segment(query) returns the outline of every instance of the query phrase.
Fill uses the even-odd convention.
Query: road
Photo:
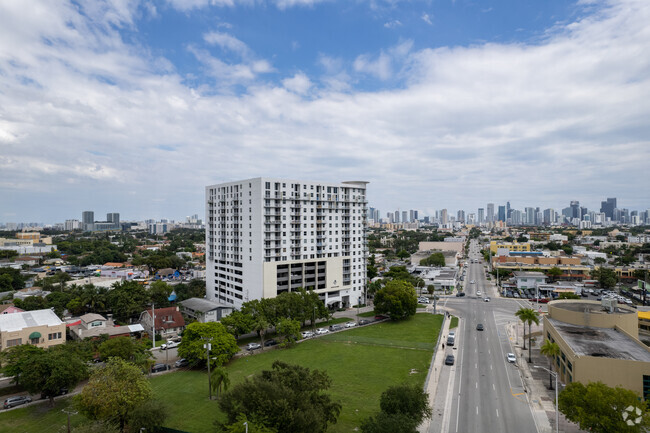
[[[535,423],[517,365],[507,362],[506,353],[514,351],[506,329],[506,325],[516,323],[514,312],[524,305],[524,301],[498,298],[495,288],[486,280],[483,263],[471,263],[465,277],[466,296],[446,298],[440,302],[446,309],[461,319],[457,330],[455,348],[445,347],[446,354],[455,354],[455,365],[442,367],[434,407],[440,409],[441,423],[431,423],[429,431],[433,433],[444,432],[487,432],[538,432]],[[470,249],[470,259],[480,259],[477,243],[472,242]],[[484,325],[484,331],[478,331],[475,326],[480,323]],[[485,296],[491,296],[491,302],[483,301]]]

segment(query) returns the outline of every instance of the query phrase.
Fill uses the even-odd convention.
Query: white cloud
[[[402,25],[401,21],[397,20],[392,20],[390,21],[385,23],[384,26],[384,27],[392,29],[394,28],[401,27]]]
[[[217,45],[225,49],[227,49],[236,53],[243,57],[249,56],[250,52],[248,47],[245,43],[233,36],[226,33],[218,32],[210,32],[203,35],[204,40],[209,44],[213,45]]]
[[[323,77],[278,71],[280,84],[261,81],[259,76],[275,70],[268,61],[251,56],[238,64],[227,64],[196,45],[188,48],[214,78],[213,84],[189,87],[168,60],[150,56],[147,49],[123,41],[119,29],[136,25],[134,10],[123,6],[85,16],[69,5],[45,1],[31,5],[29,14],[16,2],[0,3],[0,95],[0,194],[3,211],[53,222],[76,216],[78,210],[111,207],[128,218],[179,216],[202,211],[204,185],[223,181],[264,175],[332,181],[361,178],[369,181],[370,203],[384,210],[396,208],[471,208],[508,199],[518,208],[529,205],[561,207],[569,194],[593,208],[606,196],[617,196],[624,207],[645,209],[650,202],[646,168],[650,155],[650,56],[646,55],[650,44],[650,6],[643,0],[611,1],[603,8],[565,26],[555,28],[535,44],[487,44],[465,47],[414,50],[411,40],[351,60],[321,55],[316,60],[323,68]],[[357,91],[354,87],[368,74],[392,84],[386,89]],[[231,90],[232,83],[244,86],[238,94]],[[494,176],[505,171],[513,176]]]
[[[421,15],[421,19],[425,22],[430,25],[432,25],[432,21],[430,15],[425,12]]]

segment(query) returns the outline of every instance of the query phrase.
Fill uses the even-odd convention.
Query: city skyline
[[[252,177],[279,177],[321,182],[362,179],[369,181],[367,200],[379,209],[476,209],[505,196],[516,207],[556,208],[575,198],[594,210],[605,197],[616,197],[625,208],[645,210],[650,202],[646,165],[650,157],[650,106],[649,3],[639,0],[553,1],[524,4],[494,0],[489,6],[459,0],[442,2],[277,0],[273,1],[173,1],[161,2],[33,2],[30,7],[12,1],[0,4],[0,69],[3,75],[0,97],[0,222],[61,222],[86,209],[118,210],[125,220],[176,218],[203,211],[203,186]]]

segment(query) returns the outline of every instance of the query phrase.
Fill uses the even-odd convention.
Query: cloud
[[[217,45],[223,48],[231,51],[238,54],[243,57],[250,55],[250,51],[248,47],[245,43],[233,36],[226,33],[216,32],[210,32],[203,35],[203,39],[210,45]]]
[[[403,26],[402,25],[402,23],[398,20],[392,20],[390,21],[385,23],[384,26],[385,27],[391,29],[399,27]]]
[[[28,15],[18,2],[0,2],[0,60],[2,103],[0,107],[0,192],[3,211],[18,214],[18,220],[62,221],[85,209],[115,208],[127,219],[183,216],[203,210],[204,185],[260,175],[333,181],[368,179],[370,204],[383,210],[399,208],[465,209],[469,213],[489,201],[499,203],[509,198],[516,209],[529,205],[560,208],[568,194],[593,208],[606,196],[617,196],[624,207],[645,210],[650,202],[646,168],[650,155],[650,58],[647,54],[650,43],[650,6],[644,0],[612,0],[567,24],[555,26],[536,42],[414,49],[412,40],[347,59],[320,53],[315,60],[322,74],[282,70],[252,53],[230,65],[202,46],[188,44],[188,49],[212,78],[198,85],[189,84],[168,58],[152,55],[149,49],[121,36],[138,29],[137,8],[109,5],[84,12],[68,3],[35,2]],[[361,89],[367,76],[380,80],[376,90]],[[221,41],[232,53],[237,43]]]
[[[432,21],[430,15],[425,12],[421,15],[421,19],[425,22],[430,25],[432,25]]]

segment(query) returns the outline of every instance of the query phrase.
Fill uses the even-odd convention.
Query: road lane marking
[[[492,386],[493,384],[493,389],[495,392],[496,388],[495,390],[495,385],[493,382]]]
[[[476,406],[476,413],[478,416],[478,406]]]
[[[499,416],[499,412],[497,407],[496,409],[496,414],[498,418]]]

